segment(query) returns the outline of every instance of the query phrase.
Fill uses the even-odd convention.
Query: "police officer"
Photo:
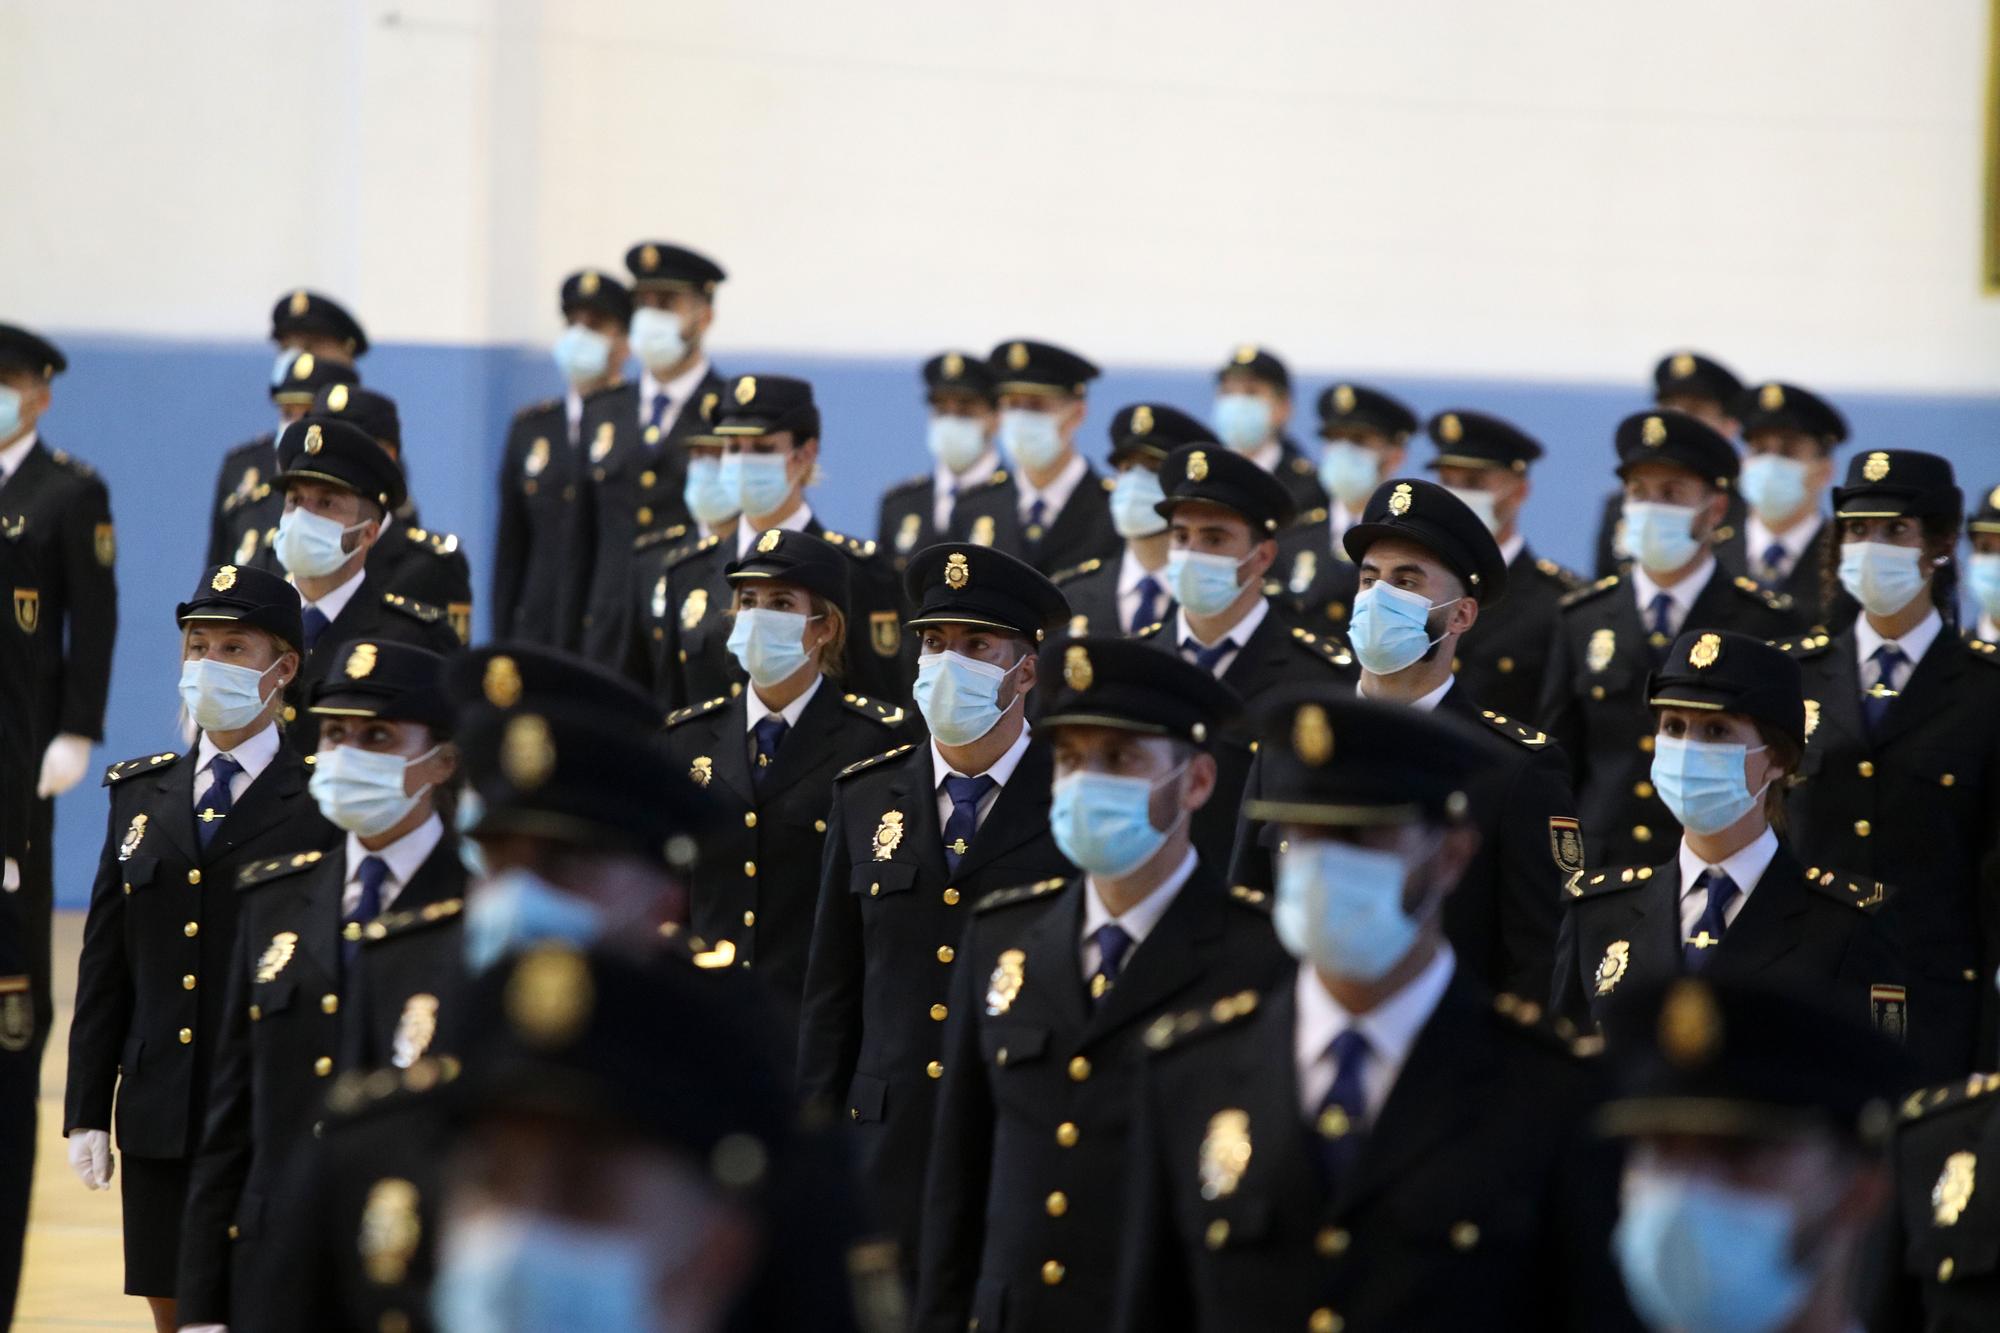
[[[1317,474],[1330,499],[1300,513],[1295,525],[1281,536],[1279,558],[1271,576],[1282,583],[1286,600],[1316,629],[1343,627],[1350,612],[1358,578],[1341,539],[1384,478],[1400,474],[1407,456],[1407,441],[1420,422],[1409,406],[1376,388],[1343,382],[1325,389],[1316,401],[1323,445]]]
[[[40,1048],[43,1038],[34,1009],[34,984],[30,977],[31,937],[21,893],[21,867],[26,857],[37,758],[28,739],[35,711],[32,694],[37,682],[34,638],[16,617],[0,618],[0,1327],[7,1327],[13,1312],[27,1222],[37,1140]],[[0,585],[11,589],[16,600],[38,601],[38,591],[15,545],[0,541]]]
[[[1050,815],[1057,846],[1084,873],[989,894],[977,904],[959,953],[945,1033],[944,1071],[926,1194],[918,1329],[1099,1329],[1110,1309],[1119,1239],[1132,1075],[1144,1033],[1159,1013],[1270,985],[1283,968],[1263,895],[1227,892],[1221,866],[1201,864],[1189,837],[1189,816],[1216,795],[1216,767],[1207,745],[1237,701],[1211,674],[1114,635],[1051,642],[1042,650],[1038,675],[1053,688],[1039,725],[1057,755]]]
[[[953,511],[950,530],[953,540],[995,547],[1049,573],[1115,554],[1119,544],[1108,506],[1109,483],[1090,468],[1074,445],[1086,410],[1087,385],[1101,373],[1094,364],[1067,349],[1044,342],[1017,340],[998,345],[987,359],[997,395],[999,440],[1009,466],[995,471],[984,485],[962,490]]]
[[[698,406],[702,424],[680,440],[687,459],[686,498],[693,522],[654,528],[635,539],[632,556],[634,562],[632,628],[627,640],[623,670],[629,679],[663,691],[678,672],[677,662],[670,669],[667,654],[668,630],[675,607],[670,604],[667,575],[671,568],[699,550],[709,538],[732,534],[738,523],[740,505],[733,486],[727,493],[722,489],[720,472],[724,438],[714,432],[714,417],[721,395],[707,392]]]
[[[343,1024],[352,1023],[361,930],[391,907],[406,912],[436,903],[458,905],[466,877],[437,811],[437,794],[455,773],[440,656],[414,646],[360,639],[347,645],[341,664],[315,689],[311,711],[321,731],[309,789],[323,816],[347,836],[324,854],[316,847],[252,862],[236,878],[241,899],[234,962],[217,984],[226,990],[206,1124],[190,1181],[177,1295],[181,1324],[247,1330],[270,1328],[269,1311],[290,1272],[290,1258],[268,1244],[267,1228],[292,1201],[282,1193],[284,1163],[306,1142],[340,1058]],[[438,1017],[434,1006],[412,1017],[398,1067],[407,1067],[426,1051]]]
[[[1808,625],[1842,628],[1855,615],[1855,603],[1835,590],[1829,603],[1823,575],[1827,549],[1835,544],[1834,526],[1821,509],[1834,475],[1833,450],[1848,438],[1847,422],[1831,404],[1797,385],[1768,382],[1742,393],[1730,409],[1741,428],[1746,453],[1737,490],[1748,509],[1733,538],[1717,544],[1717,558],[1731,574],[1748,574],[1771,589],[1791,596],[1800,619]]]
[[[1676,978],[1615,1006],[1608,1054],[1616,1090],[1600,1116],[1601,1128],[1628,1147],[1613,1245],[1630,1302],[1648,1327],[1664,1333],[1720,1333],[1724,1330],[1782,1330],[1786,1333],[1848,1333],[1861,1327],[1858,1289],[1872,1268],[1871,1241],[1891,1186],[1880,1148],[1909,1069],[1897,1046],[1858,1021],[1851,1008],[1831,1009],[1805,996],[1720,976]]]
[[[928,414],[927,446],[933,460],[932,472],[893,485],[881,498],[878,520],[878,548],[890,553],[893,567],[900,575],[913,553],[936,543],[949,532],[957,495],[988,483],[1000,469],[993,438],[996,418],[992,374],[986,362],[973,353],[948,351],[928,359],[922,368]]]
[[[1903,1039],[1909,1015],[1904,960],[1883,915],[1889,892],[1880,884],[1799,862],[1774,825],[1805,746],[1805,708],[1798,667],[1779,648],[1740,634],[1694,630],[1682,634],[1648,688],[1658,725],[1652,765],[1653,783],[1684,831],[1674,859],[1659,864],[1601,869],[1572,879],[1567,888],[1551,1009],[1583,1031],[1594,1030],[1622,993],[1690,971],[1815,994],[1848,1016]]]
[[[1995,1193],[1981,1176],[2000,1152],[2000,1103],[1991,1095],[2000,1089],[2000,1074],[1975,1075],[1911,1093],[1903,1102],[1888,1143],[1892,1196],[1877,1239],[1872,1269],[1877,1281],[1865,1311],[1869,1333],[1936,1333],[1993,1327],[2000,1318],[2000,1270],[1990,1240],[1995,1228]]]
[[[279,299],[272,309],[271,338],[278,350],[269,381],[269,395],[278,412],[277,430],[303,414],[318,390],[333,383],[359,384],[355,361],[370,348],[366,334],[351,314],[328,297],[300,288]],[[275,524],[277,506],[265,504],[276,465],[274,432],[266,432],[228,451],[219,470],[210,516],[206,564],[249,563],[266,529]],[[256,514],[243,511],[256,505]]]
[[[1110,465],[1116,474],[1111,501],[1112,520],[1124,547],[1117,559],[1094,558],[1052,577],[1071,605],[1070,634],[1134,634],[1169,619],[1178,608],[1168,587],[1167,567],[1172,545],[1169,524],[1157,507],[1166,498],[1158,473],[1168,453],[1185,444],[1203,443],[1219,454],[1220,442],[1202,422],[1161,402],[1132,404],[1119,411],[1110,425]]]
[[[1989,642],[2000,641],[2000,485],[1987,492],[1978,510],[1968,516],[1967,524],[1972,552],[1967,564],[1966,581],[1978,614],[1968,632],[1973,637]]]
[[[300,668],[300,607],[295,589],[267,571],[225,565],[206,571],[193,596],[175,610],[183,635],[179,695],[200,736],[193,752],[149,754],[111,766],[108,828],[85,923],[69,1052],[64,1128],[72,1167],[90,1189],[110,1188],[114,1092],[122,1184],[126,1293],[146,1297],[159,1329],[175,1330],[174,1297],[185,1194],[208,1103],[211,1072],[225,1026],[224,1003],[238,920],[237,875],[275,855],[308,855],[331,844],[334,835],[307,792],[307,766],[281,742],[277,721],[288,685]]]
[[[1326,506],[1328,498],[1316,475],[1315,465],[1286,432],[1292,413],[1292,380],[1287,366],[1278,356],[1255,344],[1240,344],[1216,374],[1217,389],[1212,418],[1217,437],[1228,447],[1247,456],[1285,485],[1299,513]]]
[[[1113,1329],[1618,1329],[1632,1327],[1604,1244],[1616,1207],[1616,1155],[1595,1140],[1588,1121],[1599,1095],[1594,1073],[1539,1021],[1540,1006],[1508,996],[1497,1001],[1467,976],[1441,929],[1441,912],[1479,841],[1463,820],[1471,786],[1499,743],[1457,719],[1315,689],[1272,699],[1259,728],[1268,787],[1248,811],[1285,829],[1272,921],[1299,966],[1268,992],[1247,991],[1155,1022],[1137,1087],[1131,1189],[1122,1212],[1125,1240]]]
[[[680,442],[702,424],[697,405],[705,394],[722,392],[725,384],[709,362],[705,338],[713,320],[715,292],[727,276],[721,267],[695,251],[663,242],[642,242],[626,252],[634,302],[629,344],[641,367],[640,379],[603,390],[587,398],[581,425],[585,471],[582,559],[590,571],[581,606],[577,642],[586,657],[609,664],[620,662],[630,625],[633,542],[644,531],[689,522],[684,495],[687,461]]]
[[[1679,837],[1679,829],[1655,793],[1650,771],[1655,725],[1646,694],[1647,679],[1682,630],[1738,631],[1763,640],[1789,636],[1798,624],[1789,599],[1721,568],[1713,550],[1739,468],[1736,452],[1723,436],[1687,413],[1665,410],[1628,416],[1617,428],[1618,472],[1625,483],[1624,523],[1636,559],[1627,574],[1608,576],[1562,600],[1537,718],[1569,757],[1590,866],[1642,864]],[[1810,840],[1816,857],[1839,860]]]
[[[1433,416],[1426,430],[1439,452],[1428,465],[1439,482],[1472,508],[1494,535],[1508,571],[1505,613],[1481,618],[1458,645],[1456,669],[1469,694],[1497,712],[1533,720],[1561,598],[1585,585],[1583,578],[1553,561],[1533,555],[1519,520],[1531,489],[1529,471],[1544,451],[1540,442],[1506,421],[1478,412],[1454,411]]]
[[[1661,408],[1684,412],[1699,418],[1727,440],[1737,440],[1741,424],[1734,414],[1744,388],[1737,376],[1722,364],[1696,352],[1680,351],[1662,358],[1654,367],[1654,404]],[[1602,578],[1618,572],[1634,553],[1626,544],[1623,528],[1623,489],[1606,497],[1595,546],[1595,577]],[[1721,542],[1741,531],[1745,511],[1741,495],[1733,492],[1717,540]]]
[[[880,699],[901,699],[905,692],[900,596],[894,577],[873,543],[829,531],[816,518],[805,491],[816,477],[821,455],[820,416],[808,381],[775,375],[743,375],[731,380],[718,406],[713,431],[726,441],[721,483],[740,497],[741,518],[734,527],[705,539],[667,569],[666,597],[659,600],[666,621],[657,660],[668,675],[654,682],[655,694],[676,709],[722,695],[743,678],[727,649],[732,591],[725,574],[726,565],[746,557],[769,530],[798,531],[826,539],[849,560],[851,609],[844,648],[850,686]]]
[[[1070,873],[1048,825],[1052,756],[1025,724],[1028,696],[1038,683],[1037,647],[1068,618],[1061,592],[1033,568],[995,549],[949,542],[917,554],[905,575],[922,647],[914,698],[930,734],[928,742],[898,747],[843,770],[836,778],[807,974],[800,1037],[800,1090],[808,1106],[849,1124],[869,1235],[894,1244],[893,1265],[911,1283],[917,1264],[924,1167],[942,1064],[953,964],[972,905],[988,892]]]
[[[737,964],[755,970],[769,983],[787,1017],[796,1015],[804,983],[833,775],[901,740],[905,708],[846,690],[840,680],[849,601],[849,556],[818,537],[773,528],[757,540],[749,554],[725,567],[733,595],[728,649],[748,678],[748,687],[675,712],[667,718],[669,750],[716,806],[719,815],[703,841],[703,864],[691,875],[691,929],[708,947],[728,950]]]
[[[1840,584],[1863,612],[1845,631],[1807,635],[1790,647],[1802,670],[1808,714],[1806,753],[1788,805],[1792,829],[1813,858],[1856,876],[1912,886],[1892,907],[1913,967],[1911,1007],[1926,1076],[1940,1079],[1990,1064],[1995,1047],[1995,967],[2000,964],[2000,930],[1991,911],[2000,865],[2000,650],[1957,638],[1956,548],[1964,503],[1947,460],[1915,451],[1873,451],[1854,457],[1833,499],[1840,544],[1828,553]]]

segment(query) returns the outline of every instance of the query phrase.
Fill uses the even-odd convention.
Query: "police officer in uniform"
[[[1271,990],[1230,996],[1154,1023],[1137,1088],[1130,1191],[1121,1214],[1126,1237],[1112,1329],[1176,1329],[1632,1329],[1604,1242],[1617,1206],[1616,1154],[1597,1141],[1588,1120],[1600,1097],[1595,1073],[1540,1021],[1540,1005],[1514,996],[1492,997],[1465,973],[1441,929],[1441,911],[1476,847],[1478,832],[1462,822],[1471,786],[1499,743],[1459,720],[1318,689],[1272,699],[1259,730],[1268,786],[1248,812],[1285,829],[1272,917],[1280,940],[1300,963]]]
[[[721,488],[720,468],[725,439],[714,433],[714,419],[721,395],[707,392],[698,406],[702,424],[680,441],[687,457],[686,498],[693,522],[656,527],[635,539],[632,556],[634,562],[632,632],[628,635],[623,672],[631,680],[660,689],[671,677],[666,656],[669,624],[673,607],[669,604],[667,573],[677,563],[701,549],[703,541],[735,532],[741,507],[732,488],[727,494]]]
[[[1683,351],[1662,358],[1654,367],[1654,403],[1661,408],[1685,412],[1699,418],[1727,440],[1737,440],[1741,424],[1735,414],[1743,392],[1742,382],[1727,367],[1701,354]],[[1634,553],[1625,543],[1622,520],[1625,495],[1622,489],[1606,497],[1595,544],[1595,576],[1600,579],[1619,572]],[[1717,540],[1719,544],[1741,532],[1745,511],[1742,496],[1733,492]]]
[[[877,546],[890,554],[893,568],[901,574],[913,553],[939,542],[950,530],[957,494],[987,484],[999,470],[999,457],[994,443],[995,401],[991,369],[977,354],[949,350],[927,360],[922,368],[928,414],[927,443],[934,470],[891,486],[880,499]]]
[[[342,1026],[352,1022],[361,930],[391,906],[402,912],[461,899],[465,872],[437,811],[436,795],[454,776],[440,655],[407,645],[363,640],[350,643],[339,667],[315,689],[311,711],[321,729],[310,789],[324,817],[346,836],[325,854],[315,847],[250,863],[237,876],[240,906],[234,963],[218,984],[226,990],[206,1124],[190,1179],[176,1311],[183,1325],[250,1331],[273,1327],[268,1312],[290,1273],[290,1258],[267,1243],[267,1228],[292,1201],[282,1194],[284,1163],[306,1142],[343,1049]],[[435,998],[427,1011],[411,1015],[399,1067],[407,1067],[426,1050],[438,1017]]]
[[[713,320],[715,291],[727,276],[719,265],[692,250],[658,241],[632,246],[625,258],[634,282],[630,345],[641,366],[640,379],[598,392],[586,400],[581,429],[585,473],[582,559],[590,572],[580,608],[579,646],[586,657],[612,665],[620,661],[629,631],[633,540],[655,527],[689,523],[684,494],[688,461],[680,443],[702,425],[698,405],[705,393],[721,393],[726,385],[709,362],[705,338]]]
[[[225,1028],[224,1005],[238,917],[237,877],[243,869],[278,855],[308,855],[331,844],[334,835],[307,792],[307,766],[281,742],[277,721],[287,685],[299,670],[301,629],[298,595],[285,581],[261,570],[225,565],[206,571],[192,598],[175,610],[184,634],[179,693],[200,737],[190,754],[154,753],[112,765],[104,779],[111,792],[107,833],[85,924],[70,1042],[64,1125],[72,1167],[89,1188],[110,1188],[114,1093],[120,1153],[127,1293],[147,1297],[157,1328],[175,1330],[174,1298],[185,1193],[208,1102],[211,1072]]]
[[[27,1222],[37,1139],[41,1030],[37,1025],[30,972],[30,932],[20,889],[26,856],[37,758],[29,740],[35,709],[32,694],[37,682],[34,638],[17,617],[0,618],[0,1327],[8,1327],[13,1312]],[[16,603],[37,604],[39,594],[15,545],[0,540],[0,585],[10,589]]]
[[[905,708],[846,690],[839,677],[849,599],[850,557],[818,537],[773,528],[758,539],[749,554],[725,567],[733,598],[729,651],[748,677],[747,687],[676,712],[667,719],[669,751],[694,782],[705,789],[719,814],[703,840],[703,864],[691,875],[691,929],[708,947],[726,950],[769,983],[787,1017],[796,1015],[804,983],[833,775],[902,740]]]
[[[1121,408],[1110,425],[1110,465],[1116,474],[1111,501],[1112,522],[1125,545],[1116,559],[1092,559],[1052,577],[1071,605],[1070,634],[1135,634],[1170,618],[1178,608],[1168,587],[1167,567],[1172,545],[1169,524],[1157,507],[1166,497],[1158,474],[1167,455],[1182,445],[1201,443],[1218,452],[1220,443],[1204,423],[1163,403],[1147,402]]]
[[[1982,1175],[2000,1156],[2000,1077],[1989,1072],[1913,1092],[1903,1101],[1887,1146],[1893,1195],[1875,1243],[1874,1290],[1865,1311],[1869,1333],[1939,1333],[1990,1328],[2000,1321],[2000,1255],[1994,1248],[1996,1193]]]
[[[1616,430],[1619,472],[1625,483],[1624,523],[1636,559],[1626,574],[1608,576],[1562,600],[1537,718],[1570,758],[1589,865],[1642,865],[1679,838],[1679,828],[1655,793],[1650,773],[1655,727],[1646,692],[1647,679],[1683,630],[1733,631],[1768,640],[1791,636],[1798,624],[1789,599],[1721,568],[1713,550],[1739,468],[1735,450],[1722,435],[1687,413],[1664,410],[1628,416]],[[1814,854],[1867,874],[1806,839]]]
[[[824,529],[806,497],[821,457],[820,416],[808,381],[775,375],[742,375],[728,383],[712,429],[727,442],[722,476],[740,496],[742,515],[736,526],[705,539],[668,569],[659,663],[668,675],[653,682],[656,696],[676,709],[725,694],[743,678],[727,648],[732,590],[724,572],[728,564],[746,557],[768,530],[800,531],[827,540],[850,560],[850,610],[845,648],[848,683],[856,690],[884,700],[901,699],[907,689],[899,624],[903,603],[892,572],[874,544]]]
[[[1967,524],[1972,552],[1967,564],[1967,583],[1978,614],[1967,632],[1969,636],[1991,642],[2000,642],[2000,485],[1986,492],[1979,509],[1968,516]]]
[[[1882,911],[1890,892],[1879,883],[1800,863],[1773,824],[1805,746],[1805,708],[1798,667],[1777,647],[1733,632],[1689,631],[1679,636],[1664,666],[1650,679],[1649,699],[1658,719],[1652,781],[1684,830],[1675,858],[1659,865],[1602,868],[1573,879],[1567,887],[1551,1009],[1583,1031],[1595,1030],[1621,995],[1683,973],[1748,981],[1819,996],[1849,1017],[1903,1039],[1908,1015],[1905,964]]]
[[[1317,478],[1315,465],[1286,432],[1292,413],[1292,381],[1287,365],[1276,355],[1256,345],[1247,343],[1239,345],[1216,374],[1217,389],[1213,420],[1218,439],[1233,450],[1246,455],[1285,485],[1299,514],[1328,505],[1328,495]]]
[[[921,1224],[923,1175],[939,1081],[954,962],[972,905],[988,892],[1070,873],[1048,825],[1052,756],[1026,725],[1027,699],[1038,682],[1036,650],[1067,618],[1067,603],[1046,577],[1005,553],[971,544],[948,542],[918,553],[905,575],[922,647],[914,698],[931,736],[852,765],[836,777],[807,973],[800,1037],[800,1091],[809,1107],[850,1125],[867,1233],[894,1246],[871,1248],[871,1262],[914,1281]]]
[[[1990,906],[2000,889],[2000,651],[1989,643],[1958,639],[1956,552],[1964,502],[1947,460],[1915,451],[1873,451],[1854,457],[1833,499],[1840,544],[1829,552],[1831,572],[1863,612],[1845,631],[1810,634],[1790,646],[1802,669],[1808,713],[1806,754],[1788,805],[1792,830],[1814,860],[1909,889],[1891,904],[1913,967],[1911,1008],[1925,1076],[1942,1079],[1991,1064],[1996,1044],[1994,969],[2000,965],[2000,930]]]
[[[1283,595],[1313,629],[1343,628],[1350,613],[1358,577],[1341,539],[1384,478],[1402,473],[1409,438],[1420,425],[1416,414],[1400,400],[1368,386],[1342,382],[1325,389],[1316,401],[1323,445],[1317,475],[1329,498],[1318,506],[1301,511],[1295,523],[1280,539],[1279,559],[1270,576],[1283,586]]]
[[[1049,573],[1115,554],[1119,544],[1107,501],[1111,483],[1092,470],[1074,445],[1085,414],[1087,385],[1101,373],[1093,363],[1062,347],[1029,339],[999,344],[987,359],[997,395],[999,440],[1009,467],[997,469],[982,486],[962,489],[952,513],[951,539],[997,548]]]
[[[1434,416],[1426,428],[1439,453],[1428,465],[1439,481],[1475,511],[1493,533],[1507,568],[1505,613],[1481,618],[1458,645],[1456,671],[1470,695],[1495,711],[1525,720],[1533,720],[1561,598],[1585,585],[1583,578],[1553,561],[1535,556],[1520,526],[1521,511],[1530,493],[1529,468],[1544,455],[1541,443],[1504,420],[1474,411],[1453,411]]]
[[[1238,704],[1210,673],[1114,635],[1051,642],[1042,651],[1038,674],[1054,691],[1039,723],[1057,755],[1051,815],[1057,845],[1084,873],[992,893],[979,901],[959,952],[945,1033],[944,1071],[927,1184],[918,1329],[1099,1329],[1110,1309],[1122,1214],[1132,1076],[1144,1033],[1158,1014],[1269,986],[1284,968],[1263,895],[1228,892],[1219,866],[1201,864],[1189,838],[1189,816],[1217,793],[1209,739]]]
[[[1835,589],[1829,602],[1823,576],[1827,549],[1835,544],[1834,524],[1822,513],[1822,499],[1834,479],[1833,450],[1848,439],[1848,423],[1831,404],[1797,385],[1769,382],[1743,392],[1730,409],[1741,428],[1746,453],[1738,490],[1748,509],[1732,539],[1717,544],[1717,559],[1733,574],[1748,574],[1768,587],[1791,596],[1800,619],[1809,626],[1844,627],[1855,615],[1855,603]]]
[[[334,300],[300,288],[279,299],[272,309],[271,338],[278,350],[269,381],[269,394],[279,413],[278,430],[301,414],[319,388],[332,383],[359,383],[354,363],[370,347],[365,333],[355,318]],[[253,553],[237,555],[247,532],[261,532],[276,521],[275,511],[264,524],[236,516],[236,511],[267,498],[275,465],[275,432],[267,432],[229,451],[219,471],[210,516],[207,564],[247,563]]]

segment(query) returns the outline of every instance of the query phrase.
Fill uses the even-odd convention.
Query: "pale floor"
[[[42,1065],[38,1155],[22,1285],[13,1328],[21,1333],[53,1333],[57,1330],[112,1329],[150,1333],[152,1323],[143,1300],[123,1295],[119,1202],[116,1180],[109,1191],[88,1191],[69,1170],[62,1131],[62,1102],[68,1034],[82,928],[81,912],[57,913],[54,938],[56,1024]]]

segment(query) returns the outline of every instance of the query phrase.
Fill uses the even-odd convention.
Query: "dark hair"
[[[1787,734],[1779,731],[1766,722],[1752,720],[1760,741],[1767,749],[1767,759],[1772,766],[1783,770],[1783,778],[1771,781],[1763,796],[1763,809],[1768,823],[1781,839],[1785,837],[1788,823],[1786,803],[1790,789],[1800,778],[1799,771],[1803,753],[1803,746]]]
[[[1963,520],[1959,514],[1919,515],[1920,528],[1924,541],[1920,555],[1940,562],[1932,566],[1930,581],[1931,600],[1941,614],[1946,632],[1955,636],[1959,628],[1958,590],[1959,576],[1955,553],[1960,539]],[[1839,579],[1840,552],[1846,541],[1839,528],[1842,521],[1836,517],[1829,521],[1835,524],[1835,540],[1826,545],[1821,570],[1822,600],[1830,608],[1846,597]]]

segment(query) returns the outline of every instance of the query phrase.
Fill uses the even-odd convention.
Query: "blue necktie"
[[[313,650],[322,633],[329,627],[330,619],[315,606],[308,606],[303,610],[302,623],[305,646],[309,653]]]
[[[1117,979],[1125,955],[1133,943],[1131,936],[1120,926],[1114,922],[1101,927],[1091,936],[1099,948],[1100,964],[1088,987],[1093,1006],[1098,1006]]]
[[[1043,535],[1043,523],[1046,511],[1045,503],[1038,497],[1030,503],[1026,536],[1029,542],[1039,542]]]
[[[1654,596],[1649,606],[1649,642],[1656,658],[1663,659],[1671,643],[1673,633],[1671,616],[1673,604],[1672,598],[1662,591]]]
[[[1184,656],[1191,656],[1194,663],[1203,669],[1212,672],[1223,656],[1234,650],[1236,646],[1232,638],[1226,638],[1212,647],[1205,647],[1191,637],[1182,641],[1181,649]]]
[[[1784,576],[1784,567],[1787,562],[1787,552],[1783,544],[1773,541],[1764,551],[1761,558],[1763,569],[1768,581],[1775,582]]]
[[[1371,1048],[1365,1036],[1356,1028],[1347,1028],[1334,1038],[1328,1049],[1335,1064],[1335,1077],[1313,1121],[1311,1135],[1329,1198],[1337,1195],[1358,1157],[1366,1132],[1366,1097],[1363,1073]]]
[[[1134,633],[1151,625],[1159,619],[1157,602],[1162,590],[1161,586],[1153,576],[1149,574],[1142,577],[1136,587],[1138,605],[1128,632]]]
[[[987,775],[971,777],[953,775],[945,777],[944,788],[953,808],[943,828],[944,853],[949,872],[955,873],[962,858],[968,850],[977,828],[977,807],[979,802],[996,784],[994,779]]]
[[[1724,911],[1740,890],[1727,875],[1717,871],[1704,870],[1696,881],[1696,888],[1707,888],[1706,906],[1697,922],[1694,935],[1685,941],[1683,947],[1684,965],[1689,972],[1700,972],[1707,966],[1710,954],[1720,944],[1727,927]]]
[[[647,420],[648,426],[657,429],[661,426],[666,412],[671,402],[670,396],[662,391],[654,394],[650,404]]]
[[[242,770],[242,766],[226,754],[217,753],[207,766],[212,778],[202,809],[197,818],[197,832],[201,848],[207,849],[233,805],[230,780]]]
[[[754,786],[761,787],[776,757],[778,749],[789,729],[789,725],[779,716],[772,715],[759,720],[752,728],[756,754],[752,773]]]
[[[387,865],[380,857],[371,855],[364,858],[358,868],[361,891],[356,910],[345,922],[342,937],[342,964],[351,969],[360,945],[360,929],[379,915],[382,909],[382,888],[387,872]]]
[[[1863,693],[1862,705],[1866,724],[1871,730],[1879,724],[1895,699],[1896,672],[1907,660],[1898,646],[1892,643],[1885,643],[1878,647],[1870,659],[1876,664],[1876,679]]]

